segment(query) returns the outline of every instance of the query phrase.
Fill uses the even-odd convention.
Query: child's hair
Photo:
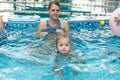
[[[68,37],[69,39],[69,36],[65,34],[61,34],[63,35],[59,35],[56,40],[56,44],[57,46],[58,42],[59,39]],[[69,42],[70,44],[70,39]]]
[[[59,39],[63,38],[67,38],[65,37],[69,38],[69,37],[68,35],[65,34],[59,35],[56,40],[56,48],[59,40]],[[69,43],[70,43],[70,39],[69,39]],[[70,51],[72,51],[71,48]],[[56,52],[59,53],[59,51]]]

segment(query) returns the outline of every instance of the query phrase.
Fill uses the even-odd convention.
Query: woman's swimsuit
[[[56,29],[62,29],[63,30],[61,26],[60,20],[58,20],[58,22],[56,26],[55,27],[51,27],[49,24],[48,19],[46,23],[47,28],[42,30],[42,32],[47,32],[52,33],[56,33]]]
[[[43,48],[44,47],[48,49],[49,48],[50,49],[54,47],[55,47],[55,42],[58,35],[59,35],[61,34],[55,31],[58,29],[62,29],[63,30],[61,26],[60,20],[58,20],[58,22],[56,26],[55,27],[51,27],[49,24],[48,20],[47,19],[46,25],[46,29],[43,29],[42,32],[48,32],[48,33],[42,40],[46,42],[43,44]]]

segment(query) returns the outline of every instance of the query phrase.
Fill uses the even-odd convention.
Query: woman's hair
[[[48,6],[48,10],[50,10],[51,5],[54,4],[58,6],[59,6],[60,9],[60,3],[56,1],[51,1]]]

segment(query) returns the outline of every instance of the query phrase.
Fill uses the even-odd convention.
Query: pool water
[[[63,68],[62,67],[64,76],[62,77],[59,76],[52,71],[54,66],[54,60],[49,58],[49,54],[43,54],[46,53],[51,53],[52,51],[43,50],[39,50],[41,46],[41,44],[45,41],[35,37],[33,35],[37,28],[38,24],[38,22],[28,23],[30,22],[24,23],[26,22],[20,22],[14,23],[16,22],[10,23],[11,22],[6,23],[6,27],[8,34],[8,35],[7,39],[5,39],[1,40],[0,45],[0,79],[3,80],[119,80],[120,78],[120,50],[120,37],[113,35],[109,27],[108,20],[105,20],[106,25],[102,26],[99,24],[99,20],[88,20],[84,21],[69,21],[70,25],[71,32],[70,35],[72,45],[72,49],[77,53],[84,54],[84,56],[83,56],[76,61],[78,62],[66,64]],[[29,53],[33,53],[38,54],[35,56],[29,55],[31,54]],[[71,73],[75,72],[75,74]]]

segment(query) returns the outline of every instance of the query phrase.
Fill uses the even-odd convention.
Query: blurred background
[[[65,17],[78,16],[82,16],[80,15],[85,16],[110,16],[110,15],[114,10],[120,6],[120,0],[56,0],[60,2],[61,6],[61,13],[60,17]],[[13,15],[39,15],[41,17],[46,17],[50,16],[48,14],[48,10],[47,8],[50,1],[53,1],[51,0],[0,0],[0,15],[6,16]]]

